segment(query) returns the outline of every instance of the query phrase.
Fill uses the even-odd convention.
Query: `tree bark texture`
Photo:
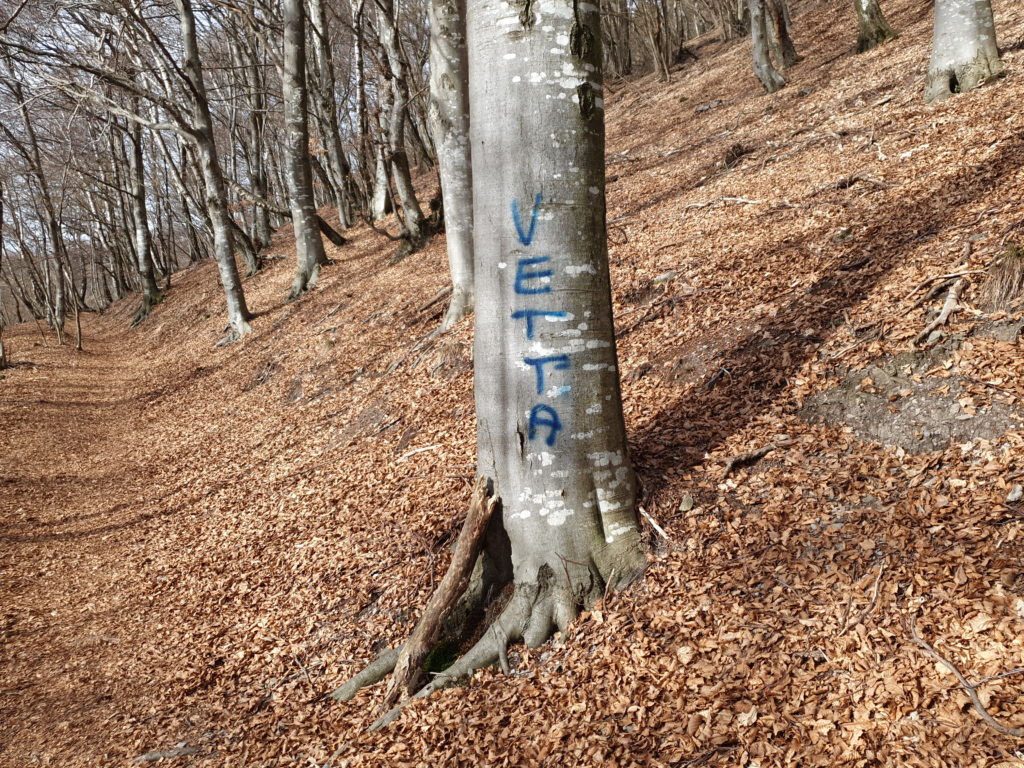
[[[141,125],[133,122],[131,132],[131,153],[129,157],[131,184],[132,215],[134,227],[135,253],[142,294],[142,300],[133,322],[141,322],[149,313],[150,309],[160,301],[161,296],[155,278],[155,268],[152,253],[152,240],[149,225],[146,201]]]
[[[493,479],[494,493],[502,498],[502,521],[510,547],[516,594],[498,623],[505,634],[538,645],[611,586],[631,582],[644,568],[634,507],[635,483],[626,445],[613,327],[606,241],[601,33],[597,6],[568,0],[527,1],[475,0],[468,7],[468,28],[476,267],[475,393],[478,415],[478,472]]]
[[[310,7],[313,45],[319,73],[319,108],[323,125],[323,139],[333,186],[335,204],[338,210],[340,227],[344,229],[350,226],[349,202],[346,193],[350,169],[344,153],[339,128],[335,95],[336,80],[332,58],[326,8],[323,0],[310,0]]]
[[[769,37],[771,48],[777,60],[784,69],[793,66],[801,61],[803,57],[797,53],[790,32],[790,14],[785,0],[767,0],[767,10]]]
[[[443,201],[447,248],[453,289],[450,303],[441,327],[442,332],[452,327],[473,308],[473,232],[472,177],[469,136],[470,115],[467,80],[468,68],[465,33],[466,0],[430,0],[429,10],[430,30],[430,82],[429,119],[437,152]]]
[[[936,0],[934,21],[932,54],[925,84],[925,101],[932,102],[941,100],[953,94],[967,91],[997,78],[1003,72],[997,45],[990,0]]]
[[[409,95],[405,60],[400,47],[398,32],[395,22],[393,0],[376,0],[378,36],[386,57],[388,69],[382,86],[381,109],[387,113],[387,137],[389,161],[391,175],[403,211],[405,233],[413,250],[421,247],[425,237],[425,220],[415,194],[406,148],[405,131],[409,116]]]
[[[858,38],[857,49],[858,53],[866,52],[886,41],[897,38],[897,33],[888,23],[881,10],[878,0],[854,0],[854,5],[858,20]]]
[[[180,21],[182,40],[185,57],[184,71],[189,81],[195,127],[190,135],[196,145],[214,243],[214,250],[222,285],[225,292],[229,331],[224,341],[235,341],[250,332],[250,317],[233,252],[233,234],[227,202],[226,187],[218,156],[197,41],[194,15],[190,0],[176,0]]]
[[[295,299],[317,282],[320,267],[327,262],[319,230],[312,181],[312,171],[309,154],[308,108],[309,103],[306,79],[305,30],[305,15],[302,0],[283,0],[284,27],[283,66],[282,82],[285,124],[285,145],[290,206],[297,250],[296,274],[288,298]]]
[[[755,74],[767,93],[773,93],[785,86],[786,80],[773,65],[770,54],[767,23],[766,0],[748,0],[749,5],[753,64],[753,69]]]

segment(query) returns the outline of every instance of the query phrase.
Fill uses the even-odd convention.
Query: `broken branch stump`
[[[422,664],[432,648],[441,625],[465,590],[472,570],[482,545],[483,537],[499,499],[490,495],[485,478],[479,477],[476,483],[465,522],[456,542],[450,565],[399,655],[380,710],[389,710],[400,698],[403,702],[418,686],[422,672]]]

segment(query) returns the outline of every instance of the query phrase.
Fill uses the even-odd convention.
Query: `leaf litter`
[[[468,685],[412,704],[392,728],[368,734],[381,686],[339,705],[324,696],[409,630],[446,566],[475,472],[470,323],[423,345],[444,304],[422,308],[446,283],[443,239],[394,266],[382,240],[358,228],[311,295],[285,304],[291,262],[277,261],[245,285],[258,317],[243,343],[219,349],[222,301],[210,263],[176,275],[170,293],[141,327],[128,331],[132,299],[84,320],[86,352],[57,349],[24,325],[6,336],[16,366],[1,379],[0,762],[10,765],[135,765],[139,759],[194,766],[612,766],[1024,766],[1023,744],[984,725],[952,672],[913,643],[910,627],[962,672],[992,717],[1011,728],[1024,726],[1024,521],[1021,429],[918,453],[862,439],[847,424],[803,422],[799,409],[855,372],[904,353],[941,305],[942,295],[909,312],[908,293],[928,277],[985,268],[1024,220],[1021,50],[1006,51],[1007,79],[933,108],[920,103],[920,86],[929,43],[929,16],[905,0],[886,9],[902,38],[865,55],[852,56],[852,13],[838,2],[796,10],[796,42],[806,58],[777,95],[759,94],[743,43],[700,42],[699,56],[666,85],[649,78],[612,88],[608,100],[609,234],[627,421],[646,514],[666,535],[650,530],[651,566],[640,584],[607,598],[545,647],[512,649],[510,675],[480,670]],[[1024,394],[1022,341],[981,334],[985,316],[976,277],[942,333],[960,343],[919,378],[968,418],[993,403],[1018,407]],[[1004,2],[996,18],[1002,40],[1024,37],[1024,13]],[[283,230],[274,250],[290,257],[294,250]]]

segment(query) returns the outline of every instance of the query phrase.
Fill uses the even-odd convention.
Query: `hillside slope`
[[[469,323],[434,344],[416,345],[438,322],[443,304],[427,305],[447,280],[443,240],[395,265],[381,237],[357,228],[312,295],[285,304],[292,262],[278,259],[245,285],[257,316],[251,338],[221,349],[222,298],[211,263],[176,276],[173,290],[142,327],[129,330],[133,299],[85,321],[85,353],[43,345],[31,325],[14,329],[7,340],[16,366],[0,379],[0,569],[0,765],[125,766],[143,754],[191,766],[608,766],[1024,765],[1024,744],[983,725],[949,670],[912,641],[912,627],[973,681],[1012,672],[979,688],[981,699],[1000,723],[1024,728],[1024,507],[1008,498],[1024,479],[1021,427],[983,430],[924,453],[861,438],[870,425],[807,422],[801,410],[849,378],[851,399],[877,394],[895,418],[908,394],[884,392],[886,375],[944,400],[952,424],[1001,408],[1014,425],[1024,394],[1022,342],[985,335],[978,274],[967,275],[964,304],[928,357],[902,357],[944,295],[914,307],[926,277],[984,269],[1007,241],[1024,240],[1024,51],[1006,51],[1007,79],[933,108],[920,103],[931,19],[926,4],[895,0],[886,9],[901,39],[854,57],[855,23],[846,2],[817,3],[794,17],[796,43],[805,57],[782,92],[765,97],[749,72],[746,45],[708,42],[668,86],[647,80],[611,87],[607,103],[610,240],[627,423],[646,510],[670,539],[649,530],[652,563],[642,583],[607,599],[548,647],[512,654],[513,674],[481,671],[469,685],[415,704],[384,733],[367,734],[381,691],[371,688],[346,705],[323,699],[381,649],[404,638],[443,570],[473,479],[475,450]],[[1024,10],[997,2],[997,26],[1003,43],[1024,39]],[[730,465],[729,458],[774,445],[758,462]],[[292,251],[282,230],[276,255]]]

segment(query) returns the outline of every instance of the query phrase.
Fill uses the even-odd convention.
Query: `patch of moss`
[[[457,645],[450,643],[440,643],[432,649],[423,662],[423,671],[429,674],[442,672],[449,668],[458,658],[458,649]]]

